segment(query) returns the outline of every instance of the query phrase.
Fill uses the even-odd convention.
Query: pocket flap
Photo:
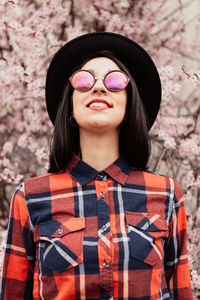
[[[65,235],[71,232],[77,231],[85,228],[85,218],[73,217],[66,219],[61,219],[48,221],[43,223],[40,223],[35,230],[35,241],[39,240],[39,236],[43,236],[55,238],[60,238]]]
[[[141,230],[153,232],[156,231],[167,231],[168,229],[167,222],[165,219],[155,212],[150,213],[146,213],[128,212],[128,210],[125,214],[127,224],[141,229]]]

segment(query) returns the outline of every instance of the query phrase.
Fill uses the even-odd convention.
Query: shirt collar
[[[79,185],[84,185],[96,177],[99,172],[95,169],[82,160],[74,153],[70,161],[67,166],[66,171],[76,180],[81,184]],[[119,158],[106,168],[103,171],[107,173],[109,175],[116,181],[124,185],[128,176],[130,171],[130,167],[124,156],[120,155]]]

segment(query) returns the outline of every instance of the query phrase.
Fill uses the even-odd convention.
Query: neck
[[[81,159],[89,165],[99,171],[103,170],[115,161],[119,156],[119,132],[115,130],[111,130],[105,133],[105,131],[102,135],[92,132],[90,132],[83,130],[80,127],[80,141],[81,155]]]

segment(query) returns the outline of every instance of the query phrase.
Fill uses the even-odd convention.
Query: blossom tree
[[[139,43],[149,52],[158,68],[162,84],[162,103],[158,117],[150,133],[152,141],[152,155],[150,161],[150,168],[154,171],[173,177],[179,182],[183,190],[188,220],[188,248],[194,299],[200,299],[200,249],[199,245],[200,235],[200,175],[199,171],[200,159],[200,111],[198,91],[200,84],[200,65],[199,48],[200,6],[198,0],[173,0],[166,1],[154,0],[150,1],[140,0],[81,0],[75,1],[71,0],[31,0],[27,1],[19,0],[1,0],[0,5],[0,149],[0,223],[2,230],[2,242],[0,252],[3,251],[9,208],[10,199],[16,185],[24,180],[47,172],[48,164],[49,145],[53,129],[48,117],[45,104],[45,77],[48,66],[55,52],[68,41],[82,34],[95,31],[107,31],[123,34]]]

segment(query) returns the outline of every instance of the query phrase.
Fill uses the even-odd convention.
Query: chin
[[[120,124],[113,124],[109,122],[103,122],[94,121],[89,123],[80,125],[80,129],[86,131],[91,132],[95,132],[99,134],[100,133],[105,133],[111,130],[113,131],[117,131],[119,127]]]

